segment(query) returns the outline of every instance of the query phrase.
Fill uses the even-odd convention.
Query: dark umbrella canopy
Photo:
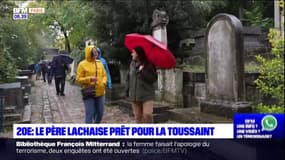
[[[67,55],[63,54],[60,54],[56,56],[53,58],[53,61],[58,59],[63,63],[67,64],[71,64],[73,61],[73,59]]]
[[[35,67],[35,64],[29,64],[28,67],[28,69],[33,71]]]
[[[148,35],[143,35],[135,33],[131,34],[127,34],[125,38],[125,45],[132,53],[132,50],[136,47],[142,47],[144,50],[149,61],[157,67],[167,69],[175,67],[176,63],[176,61],[173,55],[169,50],[166,45],[153,38],[152,36]]]

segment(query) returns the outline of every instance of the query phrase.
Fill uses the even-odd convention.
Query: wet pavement
[[[43,80],[34,80],[34,87],[32,87],[32,92],[30,96],[30,102],[32,111],[31,118],[31,123],[84,123],[84,107],[80,91],[80,87],[75,85],[71,85],[67,80],[65,86],[65,96],[57,96],[54,83],[54,80],[52,84],[48,84],[47,82],[43,82]],[[134,117],[133,117],[128,114],[121,111],[117,105],[105,105],[105,108],[102,123],[135,123]]]

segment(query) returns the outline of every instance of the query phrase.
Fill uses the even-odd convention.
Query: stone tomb
[[[231,118],[235,112],[251,112],[251,107],[249,103],[245,102],[245,86],[244,77],[243,44],[242,25],[239,19],[232,15],[226,14],[218,14],[209,22],[207,27],[205,43],[206,47],[206,99],[201,101],[200,106],[202,112],[210,113]]]
[[[21,87],[21,83],[19,82],[15,82],[13,83],[8,83],[0,84],[0,88],[2,91],[5,98],[5,102],[4,106],[14,106],[18,107],[16,109],[20,111],[22,111],[24,107],[23,96],[23,92]]]

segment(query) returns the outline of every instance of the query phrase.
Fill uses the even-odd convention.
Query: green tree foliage
[[[264,7],[259,5],[255,5],[251,10],[245,11],[245,19],[246,23],[245,25],[255,26],[259,26],[266,30],[273,26],[273,22],[271,18],[268,17],[264,18],[263,13]]]
[[[15,79],[16,73],[17,68],[14,62],[14,58],[13,58],[8,50],[10,46],[6,46],[7,37],[7,33],[4,30],[3,25],[4,27],[4,22],[6,21],[8,16],[11,16],[13,4],[8,2],[0,2],[0,84],[3,83],[12,81]]]
[[[259,104],[257,108],[258,111],[263,112],[279,112],[283,113],[284,111],[284,39],[281,34],[279,30],[270,29],[270,32],[268,36],[271,44],[272,46],[272,52],[273,58],[269,60],[261,56],[260,55],[256,56],[257,60],[261,65],[260,72],[260,76],[255,82],[257,86],[264,95],[270,96],[278,100],[278,104],[270,105]]]
[[[66,51],[71,52],[73,48],[79,45],[84,39],[87,35],[88,37],[87,28],[90,28],[89,21],[93,15],[94,11],[92,7],[92,1],[40,1],[43,7],[45,7],[45,13],[43,14],[33,15],[31,18],[35,24],[40,25],[46,28],[49,28],[52,33],[55,37],[54,42],[54,46],[61,46],[55,44],[60,42],[63,37],[65,41],[65,48],[58,48]],[[38,3],[40,2],[35,2]]]
[[[0,84],[2,83],[14,81],[17,73],[16,72],[16,66],[11,55],[10,54],[7,49],[2,42],[2,40],[0,36]]]
[[[23,69],[27,68],[28,64],[32,62],[35,56],[36,52],[37,45],[33,44],[33,40],[30,36],[31,32],[25,24],[24,19],[23,21],[19,20],[12,20],[13,12],[13,8],[16,7],[13,1],[0,1],[0,7],[1,11],[0,14],[1,20],[0,27],[0,56],[1,60],[0,61],[1,83],[6,82],[13,80],[14,79],[18,69]]]
[[[273,26],[272,20],[274,11],[274,1],[270,1],[262,0],[264,1],[246,0],[231,1],[227,0],[221,0],[217,1],[212,1],[213,4],[207,1],[206,2],[214,8],[209,12],[203,13],[201,14],[207,16],[206,20],[208,21],[215,15],[219,13],[227,13],[232,14],[238,17],[242,22],[244,26],[262,26],[263,29],[266,30]],[[207,5],[203,4],[203,6],[207,8]],[[218,5],[218,7],[213,7],[214,5]]]
[[[129,33],[135,32],[143,34],[152,34],[150,25],[152,21],[152,16],[154,9],[162,9],[166,11],[169,17],[169,23],[167,27],[168,41],[168,45],[171,50],[175,54],[178,49],[179,41],[181,38],[178,33],[178,30],[189,29],[196,29],[207,24],[206,23],[204,16],[214,8],[224,4],[224,3],[208,1],[191,1],[179,0],[175,1],[171,0],[157,0],[153,1],[149,0],[143,0],[139,1],[135,0],[130,0],[126,1],[116,0],[98,1],[94,0],[94,8],[96,13],[93,20],[92,29],[93,29],[90,33],[95,36],[94,39],[98,40],[99,46],[105,50],[106,56],[111,59],[115,59],[123,63],[127,62],[129,54],[123,43],[125,35]]]
[[[12,16],[11,12],[12,14],[13,12],[13,7],[15,7],[15,4],[8,1],[0,1],[0,18]]]

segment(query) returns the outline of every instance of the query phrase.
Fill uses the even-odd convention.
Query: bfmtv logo
[[[13,8],[13,14],[27,14],[28,12],[28,8]]]
[[[28,19],[28,8],[13,8],[13,19],[16,20],[23,20]]]

